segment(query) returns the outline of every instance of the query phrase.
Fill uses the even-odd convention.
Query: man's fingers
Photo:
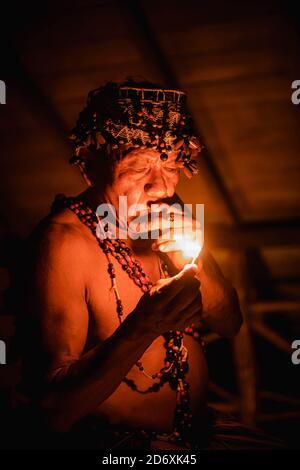
[[[169,241],[165,240],[158,243],[154,243],[151,248],[155,251],[167,252],[174,251],[180,251],[180,250],[176,241]]]
[[[195,264],[186,264],[182,270],[173,277],[173,279],[181,279],[181,278],[193,275],[194,276],[198,271],[198,266]]]
[[[155,284],[150,291],[150,295],[165,293],[167,297],[174,296],[175,292],[179,291],[183,289],[186,283],[188,283],[192,280],[195,285],[200,285],[199,281],[195,277],[195,275],[198,271],[198,266],[194,264],[187,264],[182,270],[174,276],[169,278],[163,279],[158,280]]]
[[[152,287],[150,290],[150,296],[155,295],[153,294],[158,294],[162,293],[163,290],[167,290],[166,289],[172,282],[172,278],[170,277],[171,278],[162,279],[158,280]]]
[[[191,223],[176,223],[168,222],[168,223],[162,226],[160,235],[159,240],[167,240],[171,238],[178,237],[194,237],[195,235],[196,230],[193,224]],[[200,230],[200,228],[197,229]]]

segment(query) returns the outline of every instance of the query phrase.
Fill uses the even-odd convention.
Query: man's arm
[[[211,330],[224,337],[231,337],[238,333],[243,321],[238,298],[237,292],[230,282],[226,279],[217,263],[213,257],[204,246],[197,261],[199,271],[196,277],[201,283],[200,290],[202,298],[202,318],[205,325]],[[183,207],[184,203],[176,192],[168,202],[171,205],[175,203],[179,204]],[[179,270],[183,268],[176,264],[176,253],[167,253],[171,261]]]
[[[75,230],[59,224],[53,224],[40,245],[32,276],[29,280],[30,290],[28,294],[28,310],[33,317],[33,322],[38,331],[38,345],[36,349],[41,366],[36,375],[38,379],[37,387],[40,391],[37,404],[47,425],[54,430],[63,431],[68,430],[74,422],[90,413],[101,403],[113,393],[131,368],[157,336],[152,332],[146,331],[135,316],[129,315],[111,337],[83,355],[88,329],[88,313],[86,301],[86,241]]]
[[[203,308],[202,313],[202,317],[205,325],[221,336],[230,337],[235,335],[239,330],[242,324],[242,314],[240,308],[238,296],[236,290],[224,276],[218,265],[210,253],[204,247],[199,257],[198,265],[199,270],[196,276],[201,283],[200,288]]]
[[[200,281],[201,304],[201,317],[202,323],[212,331],[224,337],[231,337],[238,333],[242,323],[242,315],[236,290],[224,276],[220,268],[210,253],[204,247],[196,261],[198,267],[198,271],[195,277]],[[171,271],[174,273],[182,268],[181,263],[181,254],[175,251],[168,252],[164,251],[160,255],[166,262],[171,260]]]
[[[231,284],[223,275],[217,263],[204,246],[196,262],[198,265],[199,270],[196,277],[201,283],[200,290],[202,298],[202,319],[205,326],[221,336],[230,337],[237,334],[242,324],[242,315],[236,290]],[[182,269],[184,260],[179,252],[173,251],[168,251],[165,244],[165,248],[161,256],[163,257],[167,256],[173,265],[176,271]],[[183,207],[183,200],[175,193],[167,202],[171,205],[176,203]],[[159,241],[165,243],[165,238]],[[185,227],[189,224],[185,220]],[[153,249],[160,249],[158,245]],[[192,216],[191,220],[196,221]]]

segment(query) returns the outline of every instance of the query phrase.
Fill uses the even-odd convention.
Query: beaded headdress
[[[191,118],[186,109],[186,93],[182,91],[165,89],[155,87],[150,83],[129,82],[119,83],[111,82],[89,93],[86,107],[80,114],[77,123],[70,136],[75,145],[74,157],[69,161],[75,165],[81,162],[86,149],[104,150],[112,158],[116,160],[120,159],[135,148],[159,150],[161,160],[166,162],[171,152],[176,152],[176,162],[179,166],[184,168],[186,175],[191,176],[198,171],[196,158],[201,150],[201,146],[197,137],[193,135]]]

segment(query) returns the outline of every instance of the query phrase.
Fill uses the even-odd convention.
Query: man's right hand
[[[142,296],[132,314],[137,316],[137,321],[145,332],[148,332],[159,336],[170,330],[181,330],[192,324],[199,325],[200,321],[202,305],[200,290],[200,283],[195,277],[198,267],[194,265],[187,265],[176,276],[159,280],[152,288],[150,292]]]

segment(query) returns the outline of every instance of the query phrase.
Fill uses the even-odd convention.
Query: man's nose
[[[168,183],[167,182],[163,177],[160,170],[158,169],[152,173],[149,179],[145,185],[144,188],[146,194],[151,198],[162,198],[169,197],[168,193],[169,193]]]

